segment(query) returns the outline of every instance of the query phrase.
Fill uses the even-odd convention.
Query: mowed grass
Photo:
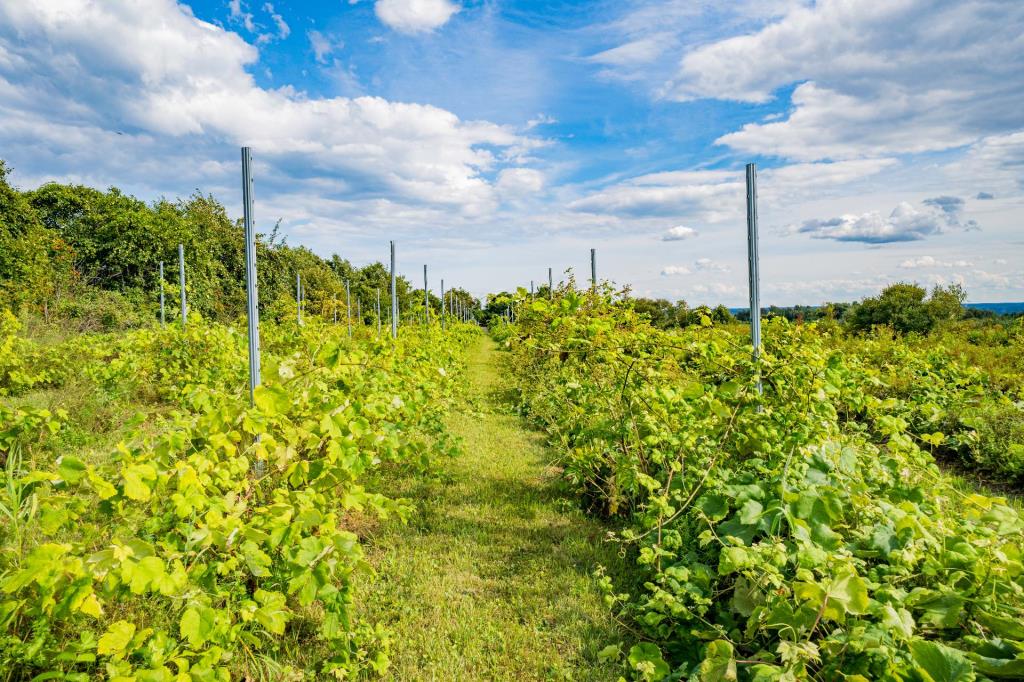
[[[411,474],[379,481],[383,492],[411,499],[418,508],[407,524],[392,521],[374,529],[367,539],[368,556],[377,576],[364,575],[358,580],[355,597],[362,618],[385,624],[392,633],[390,680],[616,680],[617,668],[598,661],[598,651],[623,639],[599,591],[593,573],[597,565],[617,562],[614,548],[603,541],[605,528],[577,511],[574,504],[559,492],[552,454],[539,435],[511,412],[500,392],[500,356],[491,340],[482,338],[468,354],[469,400],[451,415],[450,429],[463,440],[463,453],[455,459],[435,463],[443,470],[439,478],[426,481]]]

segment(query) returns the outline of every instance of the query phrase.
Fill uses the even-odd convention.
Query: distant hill
[[[991,311],[999,315],[1019,315],[1024,314],[1024,302],[994,302],[990,303],[965,303],[963,307]],[[728,308],[733,315],[746,314],[749,309],[746,307]],[[782,306],[784,310],[793,306]],[[818,308],[818,306],[808,306],[814,308]],[[765,306],[764,310],[768,310]]]
[[[988,310],[1000,315],[1007,315],[1024,314],[1024,302],[995,302],[993,303],[965,303],[964,307],[984,310]]]

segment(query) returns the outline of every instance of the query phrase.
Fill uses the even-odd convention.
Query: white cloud
[[[288,37],[291,31],[289,26],[283,18],[282,15],[276,12],[274,6],[270,3],[265,3],[263,7],[264,11],[270,14],[272,20],[277,30],[277,38],[284,39]]]
[[[973,263],[969,261],[960,259],[954,260],[941,260],[929,255],[922,256],[903,260],[899,265],[900,268],[907,269],[946,268],[957,267],[961,268],[972,267]]]
[[[544,113],[539,113],[537,116],[529,120],[525,126],[526,130],[530,130],[542,125],[549,125],[557,123],[556,119]]]
[[[284,174],[335,176],[325,192],[346,191],[357,197],[387,197],[396,201],[449,205],[474,214],[496,206],[496,191],[482,174],[496,171],[537,143],[509,128],[482,121],[463,121],[450,112],[433,106],[390,102],[379,97],[315,98],[291,88],[265,89],[257,86],[246,68],[257,62],[258,51],[235,34],[195,18],[185,7],[170,0],[122,5],[71,0],[64,6],[42,3],[0,4],[0,49],[10,58],[0,61],[0,118],[6,131],[32,129],[36,138],[2,135],[0,147],[8,149],[26,139],[46,141],[37,154],[67,162],[84,147],[102,143],[104,130],[126,131],[112,141],[120,148],[129,144],[127,137],[162,140],[164,150],[215,145],[252,145],[258,162],[272,161]],[[103,166],[108,168],[107,151],[97,150]],[[43,128],[63,131],[60,136],[44,132]],[[119,154],[109,156],[130,162]]]
[[[829,239],[839,241],[872,243],[876,244],[919,240],[942,232],[942,223],[934,211],[922,211],[905,202],[900,202],[887,218],[874,211],[858,215],[849,214],[834,218],[821,220],[815,219],[806,221],[794,231],[802,234],[806,234],[816,239]]]
[[[612,66],[628,66],[648,63],[657,59],[674,41],[672,34],[668,33],[658,33],[637,39],[587,57],[587,61]]]
[[[726,283],[715,283],[710,283],[699,284],[694,286],[693,290],[698,293],[712,294],[717,296],[732,294],[737,292],[738,288],[734,285]]]
[[[845,0],[824,0],[815,4],[797,6],[756,32],[715,41],[687,52],[666,94],[675,99],[713,98],[754,102],[772,101],[779,89],[797,83],[792,96],[792,109],[784,120],[747,124],[740,130],[721,137],[718,141],[746,153],[772,154],[800,160],[837,159],[951,149],[993,135],[1019,130],[1020,120],[1003,113],[1024,109],[1024,88],[1006,86],[1024,70],[1024,53],[1018,41],[1024,27],[1024,4],[1013,0],[899,0],[892,2],[849,2]]]
[[[644,175],[611,185],[568,203],[571,210],[595,213],[603,212],[624,216],[686,216],[716,222],[733,219],[744,210],[745,184],[745,171],[713,170],[660,172]],[[896,165],[896,161],[890,158],[853,160],[841,162],[796,164],[760,171],[758,176],[760,201],[782,203],[806,196],[818,196],[823,188],[842,186],[873,175]]]
[[[662,237],[662,241],[679,241],[684,240],[698,236],[699,232],[692,228],[681,225],[677,225],[669,229]]]
[[[544,188],[544,174],[540,171],[532,168],[516,167],[501,170],[497,177],[496,187],[500,193],[509,196],[521,196],[539,192]]]
[[[829,219],[813,219],[805,221],[799,227],[791,228],[791,232],[807,234],[816,239],[829,239],[839,241],[872,243],[877,244],[921,240],[929,236],[943,233],[945,228],[956,228],[968,231],[981,230],[975,220],[962,220],[963,199],[952,196],[940,196],[922,200],[924,209],[919,209],[906,202],[900,202],[886,218],[874,210],[861,214],[848,214]]]
[[[677,265],[670,265],[664,267],[661,271],[661,275],[666,277],[690,274],[691,271],[685,266]]]
[[[237,23],[241,23],[247,31],[252,32],[258,31],[259,27],[255,22],[252,13],[244,12],[241,0],[229,0],[228,4],[231,20]]]
[[[307,33],[310,42],[310,46],[313,51],[316,61],[321,64],[326,64],[329,58],[334,51],[344,46],[344,43],[316,30],[311,30]]]
[[[725,272],[729,272],[729,268],[725,265],[717,262],[709,258],[703,257],[698,259],[693,263],[697,270],[704,271]]]
[[[396,31],[407,33],[415,33],[433,30],[445,24],[451,16],[461,10],[460,6],[447,0],[378,0],[375,4],[375,11],[380,21]]]

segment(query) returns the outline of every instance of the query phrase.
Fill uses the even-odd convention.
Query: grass
[[[600,593],[592,573],[597,566],[618,561],[613,548],[603,542],[604,527],[580,513],[558,487],[557,472],[549,463],[555,458],[541,437],[512,412],[500,391],[499,356],[492,341],[483,338],[470,350],[468,367],[469,399],[450,415],[450,429],[464,442],[461,456],[438,464],[443,473],[433,480],[398,474],[378,482],[383,492],[412,499],[418,509],[406,524],[388,522],[368,532],[368,557],[377,575],[361,577],[355,595],[362,618],[385,624],[392,633],[390,680],[615,680],[618,668],[598,661],[598,651],[623,639]]]

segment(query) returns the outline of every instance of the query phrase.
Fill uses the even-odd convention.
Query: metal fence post
[[[597,288],[596,269],[596,249],[592,247],[590,251],[591,269],[591,273],[592,291],[596,293]]]
[[[759,291],[759,269],[756,170],[756,164],[750,162],[746,167],[746,183],[748,254],[750,317],[751,339],[753,350],[753,358],[756,363],[760,356],[761,337]],[[759,393],[763,390],[759,372],[757,386]]]
[[[376,290],[376,312],[377,334],[378,340],[381,335],[381,317],[380,294],[380,290],[378,287]]]
[[[261,382],[258,298],[255,233],[253,221],[253,182],[251,172],[251,152],[249,146],[241,149],[243,177],[243,203],[244,219],[247,307],[250,395],[251,404],[254,404],[254,390]]]
[[[183,244],[178,244],[179,268],[180,299],[181,309],[181,318],[182,328],[185,329],[187,318],[187,307],[185,277],[185,272],[184,249]]]
[[[346,307],[348,331],[348,337],[352,338],[352,320],[351,305],[350,280],[345,280],[346,298]]]
[[[302,324],[302,298],[301,277],[301,273],[296,273],[296,293],[297,315],[297,323],[300,327]]]
[[[440,281],[440,288],[441,292],[440,301],[440,310],[441,326],[443,332],[445,329],[445,293],[444,282],[443,277]]]
[[[427,265],[424,263],[424,325],[429,326],[430,321],[429,298],[429,294],[427,274]]]
[[[553,299],[553,276],[552,269],[550,266],[548,269],[549,291],[549,299]]]
[[[391,331],[393,339],[397,338],[398,323],[396,278],[395,267],[395,242],[391,240],[390,244],[391,300]]]
[[[160,293],[159,297],[160,305],[160,321],[161,327],[165,327],[165,304],[164,281],[164,263],[162,260],[159,264],[159,279]]]
[[[534,297],[534,282],[535,281],[531,280],[530,285],[530,293],[531,301]]]
[[[357,295],[356,304],[356,320],[357,326],[362,326],[363,322],[362,320],[361,307],[361,298]]]

